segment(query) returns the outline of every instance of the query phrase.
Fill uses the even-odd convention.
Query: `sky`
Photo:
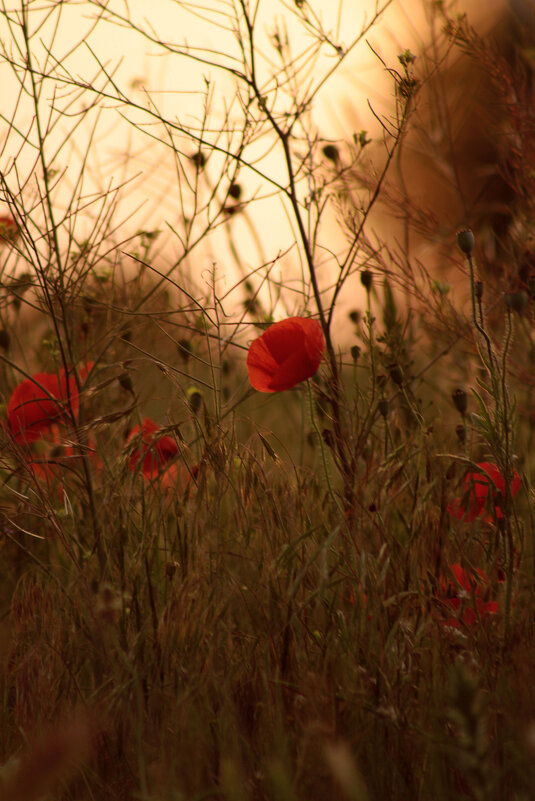
[[[30,225],[39,233],[42,165],[37,140],[44,137],[44,153],[50,177],[55,214],[65,241],[74,235],[79,242],[110,225],[109,239],[120,253],[141,252],[134,235],[141,230],[160,230],[154,256],[161,271],[183,258],[184,231],[197,210],[199,224],[190,228],[191,241],[201,234],[208,219],[213,217],[233,171],[221,155],[214,154],[201,172],[190,158],[197,151],[196,136],[235,153],[243,130],[243,91],[238,95],[232,70],[241,68],[240,40],[245,41],[245,28],[237,38],[234,0],[194,0],[188,3],[169,0],[50,3],[42,2],[3,4],[0,20],[0,41],[4,49],[0,70],[5,104],[0,139],[0,168],[12,193],[23,198]],[[279,302],[288,314],[302,306],[300,256],[294,245],[297,233],[287,206],[264,176],[286,183],[282,147],[260,129],[243,153],[254,169],[241,169],[238,177],[247,211],[228,218],[194,250],[186,265],[199,285],[210,286],[216,264],[219,294],[225,295],[246,273],[277,261],[270,275],[291,290]],[[427,35],[424,5],[420,0],[393,0],[386,12],[339,65],[318,93],[306,130],[328,140],[347,140],[363,128],[380,144],[381,130],[376,117],[393,111],[393,87],[384,65],[398,67],[397,54],[407,48],[417,53]],[[304,4],[307,22],[300,17],[295,1],[261,0],[256,7],[254,50],[260,84],[281,72],[277,43],[287,38],[291,53],[301,68],[297,92],[329,73],[353,41],[374,16],[375,0],[336,3],[326,0]],[[325,227],[322,241],[325,265],[320,267],[325,286],[331,281],[334,265],[329,253],[343,249],[340,230],[332,218]],[[38,131],[28,72],[23,70],[25,47],[23,24],[27,25],[34,78],[40,94]],[[310,27],[323,31],[324,43],[316,57]],[[283,89],[278,90],[277,109],[291,108]],[[296,152],[306,151],[305,140],[295,145]],[[501,0],[486,0],[485,7],[501,5]],[[482,5],[472,0],[476,17]],[[186,128],[193,134],[193,140],[180,132]],[[40,83],[39,73],[50,76]]]

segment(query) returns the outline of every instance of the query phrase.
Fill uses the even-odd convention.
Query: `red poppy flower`
[[[7,422],[13,436],[19,444],[34,442],[49,430],[52,424],[59,422],[67,422],[78,415],[78,394],[74,377],[67,378],[64,369],[58,374],[38,373],[22,381],[13,392],[7,406]]]
[[[455,613],[455,617],[448,617],[443,621],[445,625],[460,629],[461,623],[469,626],[478,620],[498,612],[498,602],[486,600],[483,596],[486,592],[488,581],[484,573],[476,568],[472,573],[465,570],[458,562],[449,566],[450,575],[446,578],[442,576],[439,583],[440,589],[440,600]]]
[[[136,425],[129,433],[128,441],[141,439],[141,456],[139,448],[135,450],[130,457],[130,466],[132,470],[136,469],[142,454],[143,458],[142,471],[145,478],[156,478],[166,463],[172,459],[178,454],[179,450],[175,440],[166,435],[157,436],[160,427],[149,418],[145,418],[140,425]]]
[[[472,521],[479,517],[483,517],[486,522],[491,522],[493,517],[484,514],[488,507],[488,496],[490,491],[491,500],[494,507],[496,518],[503,518],[503,513],[501,508],[502,500],[505,494],[505,481],[497,466],[491,463],[484,462],[476,464],[481,472],[468,472],[464,480],[464,491],[461,498],[456,498],[447,507],[451,515],[466,522]],[[519,491],[521,484],[521,480],[516,470],[511,483],[511,496],[514,497]]]
[[[4,241],[13,242],[17,239],[19,232],[17,224],[11,216],[5,215],[0,215],[0,247]]]
[[[251,385],[260,392],[275,392],[289,389],[315,374],[318,369],[325,350],[325,343],[321,326],[317,321],[309,318],[294,317],[273,324],[258,338],[250,344],[247,359],[247,366]]]

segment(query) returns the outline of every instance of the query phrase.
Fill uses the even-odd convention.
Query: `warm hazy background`
[[[45,118],[55,93],[55,103],[70,115],[57,122],[46,147],[48,159],[64,177],[54,201],[65,205],[79,175],[82,159],[86,159],[83,194],[88,202],[77,224],[79,232],[92,225],[101,207],[98,197],[120,186],[117,204],[115,241],[125,241],[140,229],[159,229],[158,256],[163,266],[175,262],[180,246],[170,227],[180,226],[177,177],[169,149],[157,140],[166,134],[142,110],[155,105],[161,114],[195,130],[204,116],[208,79],[210,103],[204,137],[216,142],[227,108],[231,119],[240,117],[232,77],[214,68],[166,51],[121,23],[120,18],[129,15],[132,22],[172,48],[188,45],[204,49],[205,59],[238,66],[239,51],[230,27],[232,3],[221,0],[175,3],[164,0],[127,3],[111,0],[104,10],[91,3],[66,2],[49,15],[52,5],[30,11],[29,25],[33,35],[34,64],[52,68],[53,58],[47,58],[40,41],[49,46],[54,58],[63,63],[56,71],[104,88],[103,66],[123,93],[140,106],[139,110],[102,98],[84,118],[66,145],[53,156],[80,113],[95,98],[49,80],[40,102]],[[430,36],[422,0],[394,1],[384,15],[320,91],[312,116],[320,135],[328,140],[349,139],[353,131],[368,130],[380,158],[380,129],[367,103],[379,114],[390,113],[393,106],[393,83],[371,48],[375,49],[388,65],[397,66],[397,54],[407,48],[418,54]],[[257,197],[244,217],[235,216],[229,223],[242,262],[251,269],[289,249],[286,259],[279,263],[287,270],[298,269],[292,245],[295,237],[281,202],[253,173],[239,174],[246,198]],[[27,130],[35,141],[34,113],[28,99],[21,95],[11,65],[0,64],[5,113],[0,166],[12,188],[25,185],[25,192],[32,194],[36,152],[34,145],[23,141]],[[309,4],[333,40],[346,47],[373,14],[374,1],[335,3],[323,0]],[[273,57],[274,49],[270,37],[276,25],[287,30],[293,53],[304,51],[310,43],[292,13],[292,3],[263,2],[257,24],[257,53]],[[196,251],[194,269],[199,277],[216,263],[222,286],[233,286],[237,270],[227,246],[229,231],[222,228]],[[281,153],[266,140],[248,153],[264,171],[283,180]],[[504,4],[502,0],[467,0],[458,7],[470,12],[473,23],[484,27]],[[309,67],[313,80],[334,63],[326,48],[324,57]],[[4,21],[1,35],[5,51],[18,58],[13,38]],[[325,235],[324,244],[337,252],[340,234],[334,222]],[[205,172],[209,183],[217,184],[219,164],[215,156]],[[195,152],[191,142],[184,138],[183,154]],[[260,243],[250,232],[256,229]],[[7,124],[12,119],[17,130]]]

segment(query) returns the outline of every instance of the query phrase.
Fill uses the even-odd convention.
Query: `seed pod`
[[[230,197],[236,200],[240,199],[242,192],[242,186],[238,183],[232,183],[229,188],[228,193]]]
[[[529,296],[525,291],[521,290],[504,296],[507,307],[520,314],[525,310],[529,302]]]
[[[206,158],[200,150],[195,153],[193,153],[190,157],[194,164],[200,169],[204,167],[206,163]]]
[[[467,410],[468,401],[468,397],[466,391],[458,387],[452,394],[452,400],[456,408],[460,414],[464,416]]]
[[[353,345],[350,350],[351,356],[354,362],[357,362],[359,358],[361,353],[361,347],[357,345]]]
[[[473,232],[469,229],[465,229],[457,232],[457,242],[458,246],[462,252],[469,256],[470,256],[474,248],[475,244],[475,238]]]
[[[322,437],[324,442],[330,449],[334,449],[334,437],[333,433],[330,429],[326,428],[322,430]]]
[[[331,144],[326,144],[323,148],[322,152],[325,157],[334,163],[337,163],[339,158],[339,153],[338,149],[335,145]]]
[[[403,382],[403,373],[402,369],[400,365],[396,363],[391,363],[388,367],[390,377],[393,382],[396,386],[401,386]]]
[[[130,376],[127,372],[124,372],[119,375],[118,380],[119,384],[124,390],[134,394],[134,390],[132,380]]]
[[[202,406],[203,402],[203,397],[201,392],[195,387],[190,387],[187,391],[188,402],[191,410],[196,415],[200,410]]]
[[[177,349],[184,362],[188,362],[192,352],[192,347],[190,341],[187,339],[182,339],[177,342]]]
[[[365,269],[360,273],[360,277],[361,283],[367,291],[370,291],[373,281],[373,273],[369,270]]]

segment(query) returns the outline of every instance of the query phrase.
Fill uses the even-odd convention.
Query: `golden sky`
[[[228,178],[220,179],[225,159],[216,153],[200,176],[189,158],[197,149],[193,140],[179,133],[180,127],[234,153],[243,127],[243,91],[237,95],[235,79],[227,69],[243,69],[236,27],[239,23],[234,0],[194,0],[188,3],[157,0],[58,3],[45,1],[29,4],[29,13],[22,15],[21,4],[4,5],[0,28],[5,57],[0,69],[4,100],[0,168],[11,191],[22,196],[38,227],[38,198],[42,188],[34,104],[27,91],[31,77],[23,71],[25,43],[21,23],[27,23],[35,81],[40,91],[39,112],[46,162],[58,187],[52,193],[59,220],[64,216],[63,235],[84,238],[115,207],[112,239],[129,253],[133,246],[125,241],[140,229],[161,230],[158,255],[163,269],[181,256],[182,244],[175,232],[183,233],[184,218],[194,214],[193,185],[199,180],[197,197],[202,207],[218,182],[228,186]],[[421,0],[394,0],[384,15],[340,65],[318,93],[308,125],[325,139],[349,138],[354,130],[367,129],[372,138],[381,136],[368,102],[377,114],[390,113],[393,101],[392,83],[371,47],[390,65],[397,65],[396,54],[407,48],[417,51],[425,36],[425,16]],[[259,131],[244,153],[256,169],[239,171],[245,199],[256,198],[245,215],[238,215],[205,240],[189,262],[201,276],[217,263],[222,288],[228,289],[237,279],[229,235],[245,269],[254,269],[288,251],[277,270],[285,282],[300,275],[295,226],[279,196],[259,172],[285,184],[286,178],[280,144],[274,146],[273,138]],[[259,79],[269,91],[273,74],[282,75],[274,35],[288,39],[291,54],[299,65],[298,91],[321,80],[338,62],[337,46],[346,50],[373,16],[376,3],[372,0],[334,3],[328,0],[308,3],[309,26],[298,19],[293,1],[263,0],[249,7],[255,10],[255,55]],[[325,234],[325,247],[336,250],[340,234],[334,225]],[[322,30],[326,42],[316,56],[310,27]],[[292,107],[282,89],[277,98],[277,108]],[[288,298],[288,312],[300,300]],[[170,121],[166,128],[157,117]],[[41,83],[40,72],[50,76]]]

